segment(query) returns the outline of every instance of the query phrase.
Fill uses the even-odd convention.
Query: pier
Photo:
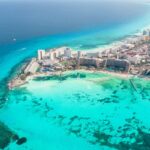
[[[131,84],[131,85],[136,92],[137,92],[137,89],[132,79],[129,79],[129,80]]]

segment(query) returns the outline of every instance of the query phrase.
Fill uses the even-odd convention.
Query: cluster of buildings
[[[123,41],[118,45],[115,46],[111,48],[106,49],[102,51],[75,51],[70,48],[66,47],[56,48],[57,49],[43,50],[38,50],[38,56],[37,58],[33,58],[31,61],[24,70],[24,73],[31,73],[33,74],[37,72],[37,70],[40,72],[49,72],[58,70],[73,69],[79,69],[83,67],[89,68],[93,68],[109,70],[125,72],[133,74],[139,74],[143,72],[149,72],[150,68],[150,30],[145,30],[142,35],[129,38]],[[148,39],[149,36],[149,41]]]
[[[24,70],[24,73],[29,73],[33,74],[37,72],[50,72],[58,70],[75,69],[85,68],[101,69],[124,72],[132,74],[140,74],[144,73],[144,72],[148,74],[150,70],[150,30],[144,30],[142,35],[131,37],[110,48],[106,49],[102,51],[94,50],[96,51],[75,51],[70,48],[66,47],[62,47],[54,49],[46,50],[38,50],[38,56],[37,58],[33,58],[29,64],[28,64]]]
[[[130,66],[128,60],[124,59],[119,59],[116,57],[111,57],[106,54],[102,52],[95,51],[74,51],[70,48],[66,47],[60,47],[62,48],[52,49],[48,51],[44,50],[38,50],[38,56],[36,61],[36,65],[38,63],[40,67],[40,71],[43,72],[45,72],[57,70],[64,70],[69,68],[72,69],[88,68],[93,69],[97,68],[102,69],[110,69],[114,70],[127,72]],[[34,69],[33,72],[31,70],[31,73],[33,73],[36,71]]]
[[[38,50],[38,54],[37,58],[32,58],[32,60],[28,63],[26,65],[22,70],[22,73],[13,80],[8,84],[9,88],[11,89],[14,87],[24,84],[26,81],[26,77],[32,74],[33,75],[37,75],[35,74],[41,75],[42,72],[42,74],[60,71],[79,69],[105,70],[112,71],[122,72],[135,75],[139,75],[146,76],[150,77],[150,30],[144,30],[142,35],[139,35],[131,37],[122,41],[120,41],[120,43],[115,45],[110,48],[104,49],[104,50],[82,51],[77,51],[73,50],[70,48],[66,47],[62,47],[54,49],[46,50],[40,49],[42,50]]]

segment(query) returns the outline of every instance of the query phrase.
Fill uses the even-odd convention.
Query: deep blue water
[[[127,23],[135,19],[140,17],[147,12],[149,8],[144,5],[142,5],[130,2],[89,2],[30,2],[16,2],[0,2],[0,43],[6,42],[4,43],[12,42],[13,38],[15,38],[18,40],[22,40],[48,35],[52,35],[56,34],[65,33],[87,29],[92,29],[96,27],[100,28],[116,26],[118,25]]]

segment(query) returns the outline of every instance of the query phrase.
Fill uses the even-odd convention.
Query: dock
[[[131,84],[131,85],[136,92],[137,92],[137,89],[132,79],[129,79],[129,80]]]

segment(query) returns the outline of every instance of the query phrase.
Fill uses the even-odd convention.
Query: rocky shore
[[[20,138],[19,137],[16,133],[10,130],[6,125],[1,122],[0,123],[0,149],[5,149],[10,143],[15,142],[16,142],[17,146],[18,145],[24,144],[27,140],[28,139],[24,137]]]

